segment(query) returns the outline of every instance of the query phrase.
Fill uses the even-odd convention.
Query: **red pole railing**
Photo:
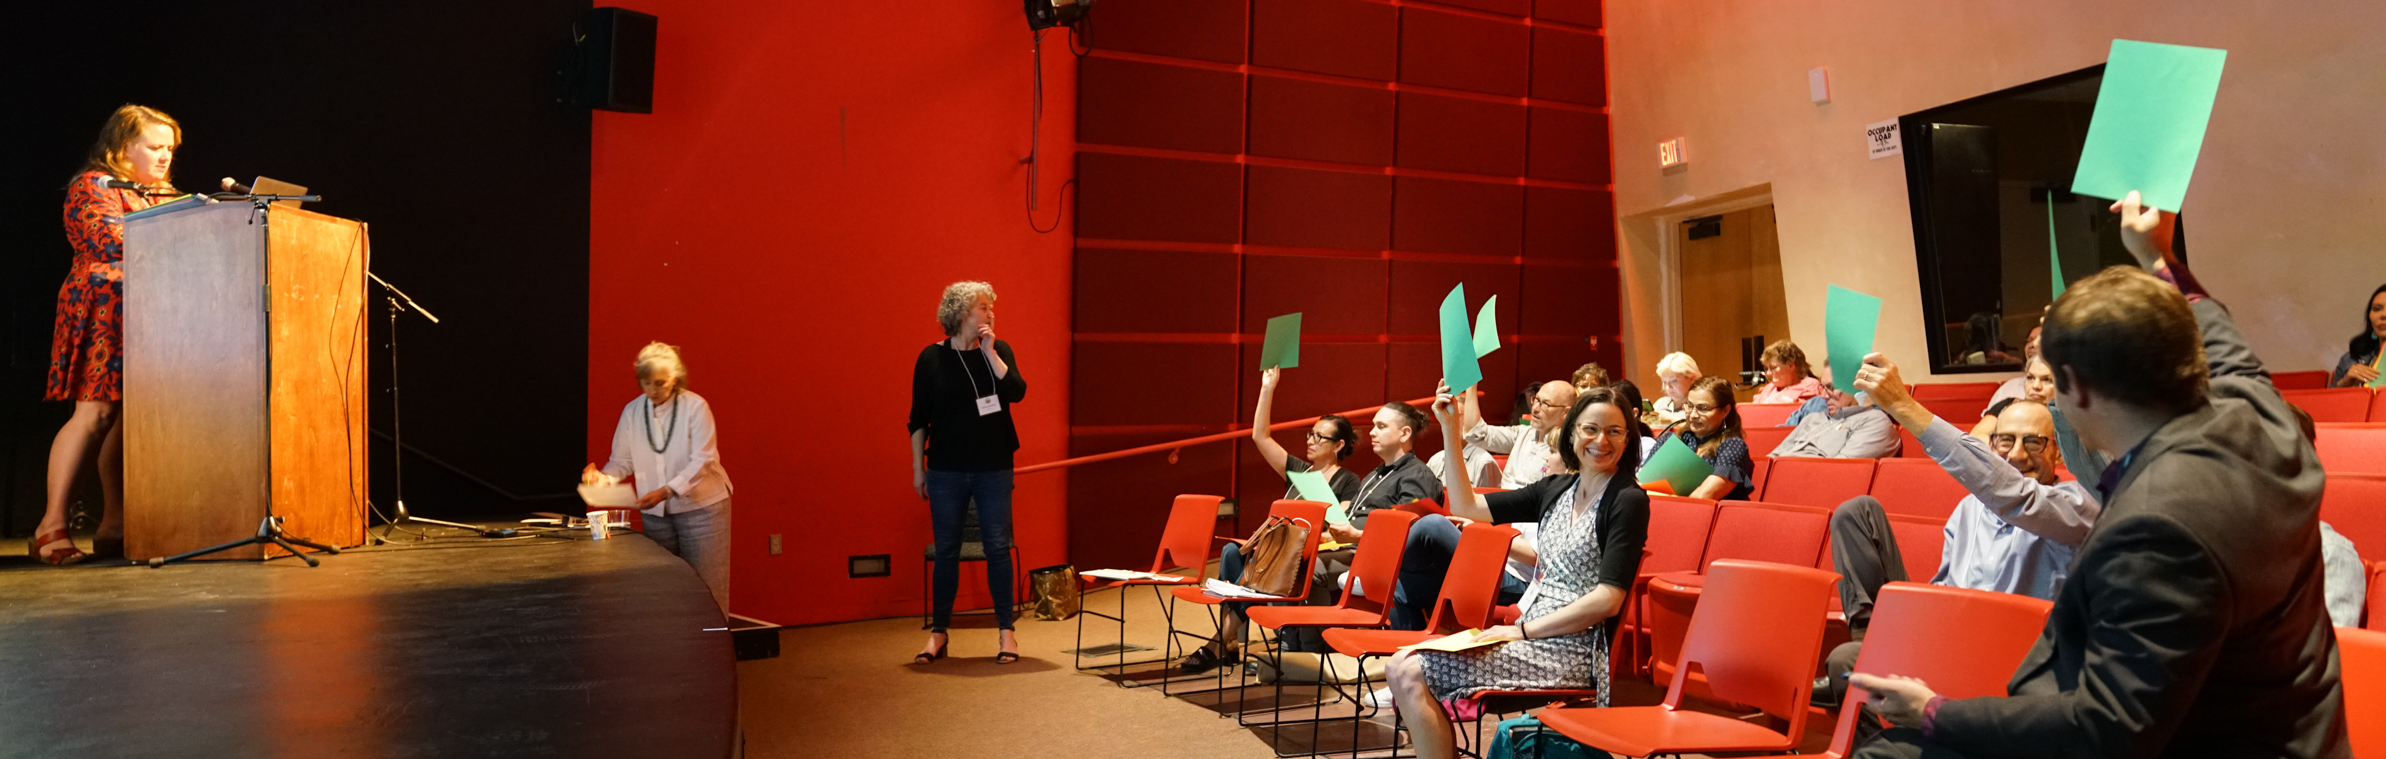
[[[1015,475],[1060,469],[1145,454],[1174,451],[1190,446],[1215,442],[1229,441],[1248,436],[1251,428],[1239,427],[1233,430],[1174,441],[1014,468]],[[1269,428],[1271,432],[1292,428],[1311,426],[1321,419],[1323,415],[1272,424]],[[1343,412],[1338,415],[1356,419],[1368,417],[1383,407],[1379,405]],[[1433,400],[1431,396],[1406,402],[1413,406],[1427,409]]]

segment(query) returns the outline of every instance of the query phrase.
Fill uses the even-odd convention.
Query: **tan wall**
[[[2386,276],[2386,4],[2375,0],[2123,2],[2047,0],[1977,2],[1710,0],[1620,0],[1607,6],[1618,209],[1624,221],[1627,358],[1633,379],[1650,388],[1663,336],[1657,296],[1657,231],[1647,216],[1683,195],[1704,199],[1768,183],[1774,196],[1793,337],[1813,353],[1821,350],[1823,292],[1833,282],[1886,300],[1877,347],[1917,369],[1927,353],[1901,159],[1867,160],[1863,125],[2101,63],[2112,37],[2226,48],[2228,64],[2186,209],[2195,270],[2225,303],[2273,370],[2330,368],[2358,326],[2363,300]],[[1687,168],[1661,173],[1655,145],[1674,136],[1686,138]],[[1829,68],[1832,103],[1809,103],[1807,71]],[[1696,357],[1722,367],[1735,357]]]

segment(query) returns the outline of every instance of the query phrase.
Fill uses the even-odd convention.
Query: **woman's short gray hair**
[[[937,309],[937,318],[945,334],[949,337],[956,335],[980,297],[989,303],[995,302],[996,296],[991,284],[981,281],[960,281],[945,287]]]
[[[680,357],[677,347],[658,341],[648,343],[639,351],[634,367],[637,377],[641,380],[651,379],[658,369],[668,369],[674,378],[672,390],[676,392],[685,389],[688,381],[688,372]]]
[[[1661,382],[1670,381],[1676,377],[1684,377],[1694,380],[1700,378],[1701,373],[1694,359],[1685,353],[1675,352],[1662,357],[1655,368]]]

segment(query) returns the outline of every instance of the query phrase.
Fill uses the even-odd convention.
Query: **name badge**
[[[1000,399],[996,394],[976,398],[977,409],[980,416],[992,415],[1001,411]]]

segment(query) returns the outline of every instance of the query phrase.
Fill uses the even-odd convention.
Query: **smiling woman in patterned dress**
[[[1446,759],[1456,751],[1451,721],[1440,703],[1491,690],[1596,689],[1601,707],[1609,702],[1610,671],[1608,655],[1618,613],[1639,570],[1649,520],[1648,497],[1635,483],[1640,441],[1612,389],[1597,387],[1583,391],[1567,413],[1556,448],[1567,466],[1580,474],[1547,476],[1519,490],[1478,495],[1462,477],[1447,484],[1450,512],[1455,516],[1500,523],[1536,522],[1540,592],[1516,624],[1485,629],[1478,637],[1508,642],[1456,652],[1406,651],[1392,657],[1387,672],[1398,710],[1409,726],[1419,759]],[[1450,396],[1444,391],[1433,404],[1453,449],[1459,445]]]
[[[68,538],[67,506],[75,476],[97,458],[105,509],[93,541],[93,556],[122,557],[122,421],[119,414],[122,388],[123,215],[150,207],[152,196],[172,196],[169,171],[182,138],[178,122],[156,109],[127,104],[117,109],[104,125],[82,171],[69,183],[64,211],[65,230],[76,256],[59,294],[45,399],[75,402],[75,412],[54,439],[48,466],[46,510],[29,549],[40,561],[58,566],[88,557]],[[106,179],[127,181],[150,188],[149,192],[107,188]]]

